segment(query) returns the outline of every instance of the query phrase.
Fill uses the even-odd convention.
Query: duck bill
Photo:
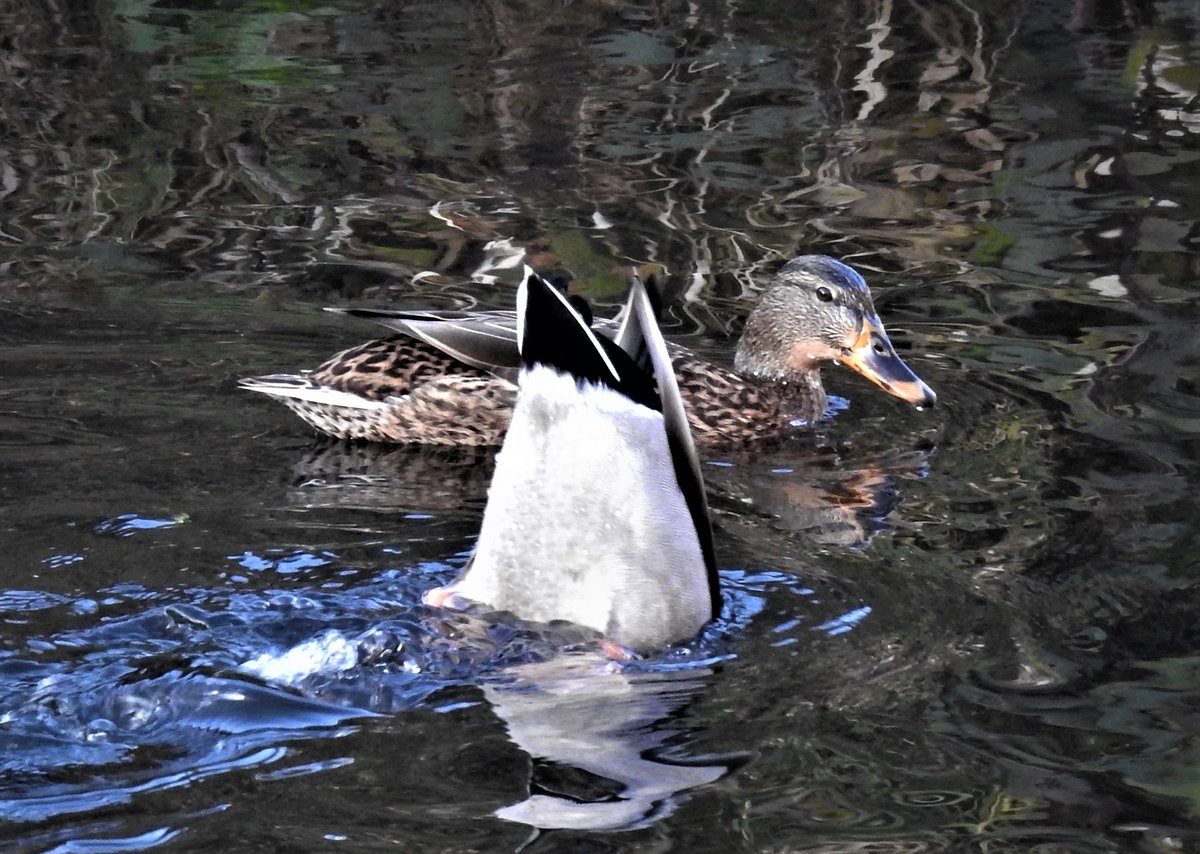
[[[890,394],[918,407],[933,406],[936,401],[936,394],[906,364],[896,353],[882,325],[877,318],[869,318],[864,323],[856,342],[836,359],[861,374]]]

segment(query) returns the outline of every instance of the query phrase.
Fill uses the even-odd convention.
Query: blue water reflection
[[[419,604],[419,591],[431,581],[446,582],[457,569],[444,564],[415,577],[396,570],[338,592],[204,589],[94,624],[27,639],[24,655],[15,652],[0,663],[0,676],[13,692],[0,706],[4,749],[0,772],[12,782],[0,809],[11,822],[33,823],[130,804],[139,795],[188,786],[233,772],[252,770],[266,781],[333,771],[355,761],[348,756],[266,770],[287,762],[296,739],[335,739],[368,718],[423,707],[444,713],[455,713],[479,703],[439,700],[450,686],[479,686],[488,704],[532,755],[587,765],[606,750],[619,765],[595,764],[592,772],[623,780],[605,806],[591,810],[543,795],[496,813],[505,818],[548,826],[633,827],[674,810],[674,794],[722,776],[733,757],[691,772],[676,728],[626,744],[630,734],[651,726],[701,691],[712,667],[736,657],[730,644],[762,609],[770,588],[796,588],[796,579],[781,573],[726,572],[728,603],[723,615],[694,646],[676,648],[657,658],[626,665],[609,662],[586,644],[564,658],[562,632],[540,633],[465,615],[440,615]],[[670,762],[649,759],[640,773],[627,763],[657,745],[666,746],[666,732],[674,732]],[[284,582],[295,575],[295,555],[254,566]],[[107,605],[162,598],[127,585]],[[612,729],[589,735],[580,722],[598,716],[610,718]],[[584,717],[565,725],[565,691]],[[556,747],[567,734],[581,741],[583,754]],[[339,561],[334,553],[303,561],[311,569]],[[37,608],[70,607],[65,598],[31,603]],[[541,711],[530,702],[544,691],[550,706]],[[549,720],[567,728],[559,735],[543,726]],[[629,719],[611,717],[628,702]]]

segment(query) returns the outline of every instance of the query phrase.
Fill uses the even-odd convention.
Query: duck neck
[[[796,378],[795,366],[790,363],[791,348],[780,326],[771,322],[770,313],[764,310],[764,304],[770,297],[769,292],[760,304],[749,316],[738,343],[734,361],[734,369],[744,377],[767,382],[789,382]]]
[[[827,397],[820,378],[821,345],[814,343],[811,351],[796,346],[797,331],[775,321],[782,311],[776,304],[775,293],[768,291],[748,318],[735,354],[734,369],[741,376],[758,384],[773,386],[789,419],[799,419],[812,423],[823,416],[827,407]]]
[[[789,389],[794,388],[789,395],[789,418],[801,420],[811,425],[823,418],[828,407],[828,399],[822,384],[819,370],[812,368],[789,384]]]
[[[759,388],[768,389],[779,401],[781,416],[787,420],[801,420],[810,424],[822,419],[829,405],[817,362],[806,363],[799,367],[762,358],[763,351],[744,352],[744,338],[735,356],[734,366],[737,373]]]
[[[814,388],[817,393],[823,394],[819,372],[820,355],[815,352],[807,356],[795,343],[795,334],[785,331],[757,312],[751,314],[738,344],[734,360],[734,369],[744,377],[766,382],[773,382]]]

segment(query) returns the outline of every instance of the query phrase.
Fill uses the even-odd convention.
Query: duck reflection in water
[[[762,536],[762,528],[793,535],[815,545],[860,548],[891,525],[890,519],[902,506],[901,484],[924,476],[935,448],[923,445],[906,450],[856,447],[839,451],[808,440],[773,444],[768,450],[737,449],[724,452],[704,470],[710,499],[718,509],[731,511],[726,518],[726,535]],[[465,513],[471,518],[483,509],[496,455],[487,448],[447,448],[424,445],[391,445],[322,440],[305,450],[292,468],[292,487],[287,499],[293,506],[309,510],[320,508],[368,509],[376,514],[458,517]],[[302,516],[296,523],[311,530],[313,521]],[[380,533],[393,529],[391,521],[379,525]]]
[[[676,746],[688,731],[679,721],[680,711],[703,691],[710,670],[698,668],[681,671],[618,671],[604,665],[595,655],[562,655],[550,661],[520,666],[509,671],[516,679],[510,684],[484,686],[485,695],[496,715],[503,720],[513,742],[534,758],[528,798],[496,810],[497,817],[545,829],[621,830],[645,826],[669,815],[679,804],[679,793],[716,781],[744,759],[738,756],[706,757],[703,762],[689,757]]]

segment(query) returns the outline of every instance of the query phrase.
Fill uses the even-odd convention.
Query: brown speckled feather
[[[815,393],[802,394],[797,388],[778,383],[759,382],[743,376],[732,370],[696,357],[684,348],[672,346],[670,350],[679,386],[696,444],[711,447],[729,446],[782,436],[795,428],[790,422],[800,420],[811,423],[823,416],[826,405],[824,391],[818,387]]]
[[[517,385],[506,380],[489,377],[449,376],[431,380],[420,385],[406,397],[390,401],[389,416],[381,428],[382,440],[396,443],[417,442],[432,444],[472,446],[501,444],[510,422],[517,391]]]
[[[480,369],[463,364],[424,342],[402,335],[370,341],[338,353],[304,377],[263,377],[263,381],[291,379],[295,387],[331,390],[357,396],[370,405],[346,406],[286,396],[277,398],[317,430],[342,438],[391,443],[416,443],[456,446],[499,446],[509,423],[517,385]]]
[[[319,385],[360,395],[371,400],[379,400],[408,394],[425,382],[447,377],[496,379],[491,373],[462,363],[424,342],[405,335],[396,335],[388,338],[373,340],[339,352],[311,372],[308,377]]]
[[[345,406],[280,395],[276,398],[319,432],[340,438],[397,444],[415,443],[454,446],[495,446],[500,444],[510,421],[517,388],[515,384],[498,378],[452,375],[429,379],[408,393],[376,399],[372,407]]]

